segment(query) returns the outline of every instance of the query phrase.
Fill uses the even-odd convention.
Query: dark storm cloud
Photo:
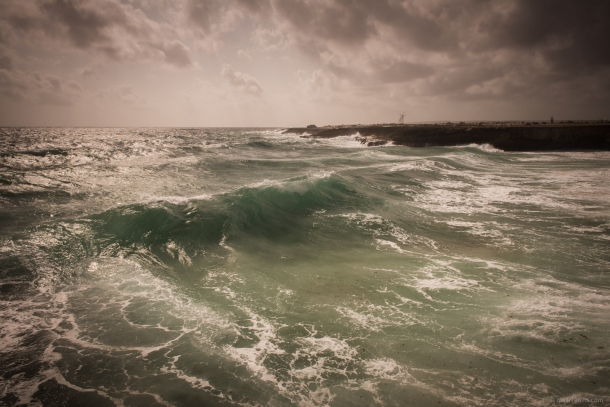
[[[214,0],[187,0],[186,5],[187,18],[194,26],[205,33],[209,33],[211,29],[214,16],[213,14],[214,10],[215,2]]]
[[[274,4],[282,19],[290,23],[294,27],[298,34],[306,38],[316,38],[325,39],[348,45],[359,45],[369,37],[374,35],[376,30],[370,18],[371,14],[366,2],[356,2],[341,0],[330,2],[311,2],[295,0],[277,0]]]
[[[174,33],[168,26],[149,19],[143,11],[115,0],[40,0],[36,2],[20,2],[20,0],[4,0],[0,8],[4,22],[14,31],[25,35],[31,45],[42,48],[52,40],[96,55],[101,55],[117,61],[140,61],[145,60],[162,61],[178,67],[187,67],[193,65],[188,48],[176,39],[167,39]]]
[[[94,7],[85,7],[70,0],[57,0],[49,2],[42,3],[41,8],[45,15],[49,16],[49,20],[58,22],[63,26],[70,41],[76,46],[80,48],[88,48],[98,44],[111,44],[111,40],[106,32],[107,28],[113,25],[119,25],[126,26],[128,23],[125,13],[119,5],[114,3],[107,3],[103,9],[98,9]]]
[[[240,24],[244,22],[244,14],[252,14],[253,7],[256,7],[256,1],[252,5],[238,4],[242,7],[236,7],[238,0],[183,0],[183,18],[186,17],[186,23],[185,30],[187,30],[193,35],[198,48],[209,51],[221,47],[224,42],[222,36],[236,29]]]
[[[548,60],[559,71],[610,64],[610,26],[607,22],[610,17],[610,2],[600,1],[575,2],[563,0],[553,0],[525,1],[514,2],[514,10],[504,17],[494,16],[486,23],[480,26],[481,31],[487,38],[486,45],[488,49],[507,48],[525,50],[537,50],[543,52]]]
[[[14,101],[40,104],[61,105],[71,105],[82,96],[83,92],[81,85],[75,81],[67,80],[51,74],[38,72],[30,73],[17,70],[8,70],[0,68],[0,95],[8,98]]]
[[[361,45],[365,42],[378,36],[381,29],[392,32],[397,46],[405,49],[412,47],[426,51],[453,52],[461,51],[480,52],[502,49],[541,50],[550,53],[560,50],[584,57],[589,61],[607,64],[610,60],[610,25],[606,22],[610,15],[610,2],[599,0],[576,2],[567,0],[463,1],[434,1],[354,0],[257,0],[255,9],[268,9],[272,4],[280,21],[288,23],[293,34],[311,39]]]
[[[403,95],[444,96],[452,100],[526,98],[547,94],[555,98],[570,98],[569,93],[584,83],[597,100],[610,100],[610,23],[610,2],[605,0],[578,2],[562,0],[325,0],[131,0],[0,0],[0,68],[4,73],[4,94],[20,95],[18,72],[24,72],[25,60],[19,49],[38,51],[64,53],[74,51],[90,57],[85,66],[96,66],[96,76],[102,60],[161,63],[179,68],[195,67],[189,45],[204,53],[227,46],[242,50],[238,53],[246,64],[258,62],[257,53],[284,57],[295,48],[315,63],[308,72],[299,71],[301,83],[341,83],[340,87],[330,88],[329,92],[344,93],[350,90],[391,90]],[[228,67],[220,73],[229,85],[251,95],[262,95],[262,88],[257,80]],[[41,100],[38,91],[29,90],[30,99]]]
[[[258,0],[253,2],[238,0],[239,4],[262,24],[268,24],[271,19],[306,53],[319,59],[332,73],[351,79],[355,85],[368,86],[371,81],[398,83],[426,79],[420,90],[433,94],[464,92],[474,86],[485,87],[496,86],[494,90],[486,93],[489,97],[502,96],[503,92],[518,93],[524,89],[547,86],[585,73],[600,81],[600,89],[608,76],[603,73],[610,68],[610,23],[610,2],[602,0],[579,2],[564,0],[499,0],[485,1],[469,0],[457,2],[445,0],[428,1],[368,0]]]
[[[7,22],[3,21],[0,18],[0,44],[7,44],[13,42],[15,38],[11,26]]]
[[[434,70],[429,66],[402,61],[396,61],[386,68],[379,69],[378,74],[379,79],[387,83],[392,83],[403,82],[419,78],[424,78],[433,74]]]
[[[190,67],[193,63],[190,56],[190,52],[188,48],[184,44],[176,40],[171,41],[167,41],[159,45],[159,48],[164,54],[166,62],[172,65],[179,67]]]
[[[247,0],[238,0],[239,4],[253,12],[267,11],[273,9],[278,20],[290,26],[292,34],[307,41],[315,40],[337,42],[349,45],[361,45],[369,39],[378,35],[380,29],[387,29],[402,37],[403,42],[425,49],[445,49],[457,46],[456,38],[448,30],[444,21],[450,18],[449,11],[456,9],[447,5],[440,7],[411,7],[401,2],[389,0],[258,0],[251,3]]]
[[[271,8],[271,3],[267,0],[236,0],[238,4],[246,8],[249,12],[256,13],[270,12]]]
[[[11,58],[5,55],[0,55],[0,69],[3,69],[9,71],[13,69],[13,64]]]

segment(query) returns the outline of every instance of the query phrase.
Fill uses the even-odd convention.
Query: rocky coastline
[[[610,150],[610,124],[606,122],[600,123],[559,123],[551,124],[532,122],[516,123],[512,122],[500,123],[483,122],[479,123],[462,123],[396,125],[392,124],[370,125],[352,125],[298,128],[288,128],[283,132],[314,138],[329,138],[355,135],[360,142],[369,146],[377,146],[389,143],[413,147],[453,146],[473,144],[488,144],[505,151],[552,151],[585,150]]]

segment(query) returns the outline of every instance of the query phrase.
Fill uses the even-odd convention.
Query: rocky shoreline
[[[283,132],[314,138],[329,138],[356,135],[360,142],[369,146],[376,146],[390,143],[413,147],[452,146],[473,144],[488,144],[505,151],[553,151],[582,150],[610,150],[610,123],[574,123],[542,124],[534,123],[467,123],[388,125],[365,125],[331,126],[309,128],[288,128]]]

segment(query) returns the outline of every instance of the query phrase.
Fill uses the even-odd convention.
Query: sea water
[[[610,152],[509,153],[481,145],[413,149],[400,146],[365,147],[354,137],[309,139],[270,129],[118,129],[2,128],[0,151],[0,405],[57,406],[499,406],[564,404],[610,398]]]

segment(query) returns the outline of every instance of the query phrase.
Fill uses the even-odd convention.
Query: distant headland
[[[359,141],[368,146],[377,146],[389,143],[413,147],[452,146],[473,144],[488,144],[505,151],[610,150],[610,125],[607,121],[591,122],[581,122],[567,121],[556,123],[534,122],[469,122],[426,124],[388,124],[366,125],[349,125],[317,127],[313,125],[301,128],[288,128],[283,132],[314,138],[331,138],[341,136],[357,135]]]

